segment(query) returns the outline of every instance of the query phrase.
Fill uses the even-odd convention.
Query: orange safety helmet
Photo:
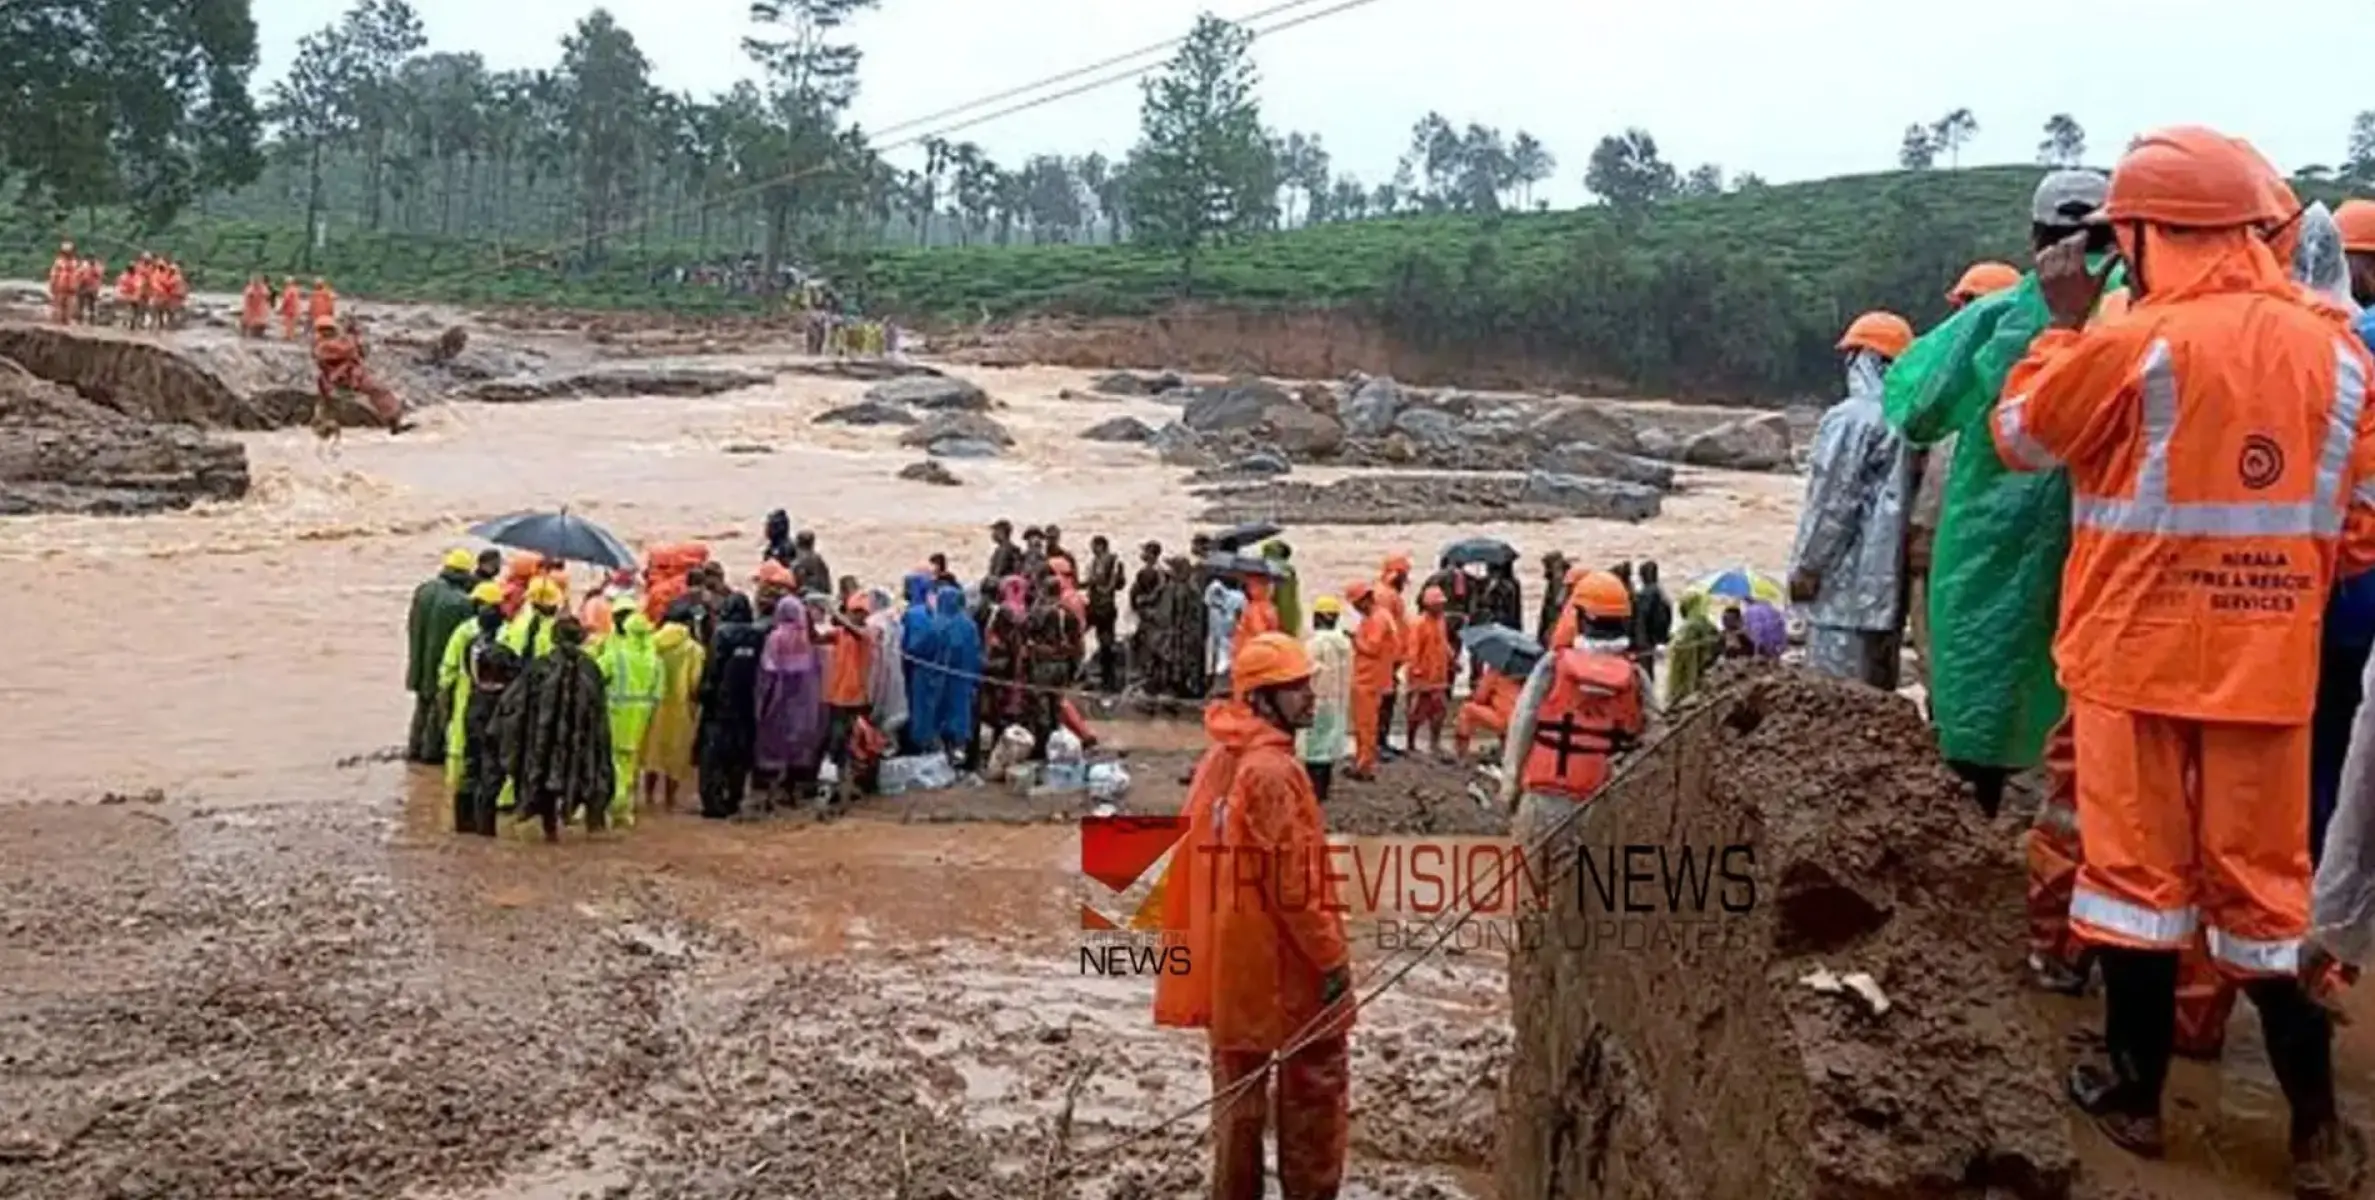
[[[2022,279],[2019,269],[2009,264],[1996,261],[1983,261],[1972,265],[1965,271],[1948,294],[1950,299],[1967,302],[1976,298],[2012,288]]]
[[[1309,679],[1314,672],[1310,656],[1300,641],[1285,633],[1269,632],[1250,638],[1235,651],[1231,663],[1230,679],[1234,695],[1240,699],[1261,688],[1294,683]]]
[[[2342,237],[2343,247],[2346,252],[2375,253],[2375,201],[2355,199],[2343,203],[2332,215]]]
[[[1363,601],[1373,598],[1374,588],[1367,580],[1357,580],[1344,587],[1344,596],[1346,603],[1356,606]]]
[[[2293,216],[2268,182],[2274,171],[2250,144],[2199,126],[2178,126],[2147,132],[2136,139],[2114,169],[2107,199],[2096,219],[2108,222],[2141,221],[2195,229],[2283,223]]]
[[[1622,620],[1631,617],[1632,604],[1631,595],[1621,579],[1607,571],[1592,571],[1576,584],[1570,599],[1570,605],[1581,610],[1586,618]]]
[[[1886,359],[1894,360],[1902,355],[1914,339],[1912,327],[1905,319],[1890,312],[1875,310],[1861,315],[1853,320],[1837,344],[1838,350],[1866,349]]]

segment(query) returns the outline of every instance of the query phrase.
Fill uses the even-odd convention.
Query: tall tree
[[[1934,166],[1938,145],[1930,127],[1916,124],[1906,126],[1901,142],[1898,157],[1899,164],[1903,169],[1915,171],[1929,170]]]
[[[1330,179],[1330,158],[1319,135],[1290,132],[1277,153],[1281,183],[1292,192],[1300,192],[1304,199],[1305,223],[1317,219],[1325,203]],[[1293,210],[1290,204],[1286,214],[1287,224],[1293,224]]]
[[[1536,184],[1550,179],[1556,171],[1556,159],[1533,135],[1521,130],[1515,136],[1510,147],[1511,165],[1521,193],[1521,203],[1530,207],[1533,201],[1532,191]]]
[[[292,165],[302,163],[305,174],[305,237],[301,253],[302,268],[311,272],[313,248],[321,235],[325,157],[333,144],[353,133],[352,116],[340,102],[347,68],[348,47],[339,29],[333,26],[302,36],[289,73],[271,87],[266,113],[278,130],[277,150],[283,161]]]
[[[744,39],[745,52],[761,67],[767,81],[766,102],[760,122],[746,129],[745,161],[760,186],[766,220],[764,262],[766,287],[774,289],[795,232],[795,223],[849,183],[825,178],[846,160],[854,144],[838,133],[840,117],[856,94],[860,50],[838,39],[851,16],[876,6],[879,0],[753,0],[750,18],[764,31]]]
[[[6,0],[0,3],[0,185],[15,179],[35,206],[54,216],[72,208],[125,203],[146,228],[161,227],[201,193],[251,182],[259,173],[257,113],[247,88],[258,50],[248,0]]]
[[[2083,163],[2086,146],[2085,133],[2074,117],[2066,113],[2056,113],[2047,120],[2044,126],[2044,137],[2038,148],[2038,161],[2045,166],[2074,167]]]
[[[592,256],[632,204],[642,165],[650,149],[651,117],[655,99],[649,78],[650,65],[633,38],[606,9],[596,8],[563,41],[558,78],[563,98],[564,143],[577,166],[584,251]]]
[[[1724,190],[1724,172],[1718,164],[1703,163],[1691,170],[1683,180],[1680,194],[1690,197],[1702,198],[1721,195]]]
[[[340,35],[346,49],[340,102],[366,163],[366,218],[371,228],[378,229],[383,221],[393,137],[405,121],[404,94],[399,82],[406,60],[426,47],[426,35],[418,15],[406,0],[358,0],[341,21]]]
[[[1207,14],[1200,16],[1185,42],[1163,71],[1144,82],[1140,141],[1132,154],[1133,193],[1129,202],[1139,239],[1173,253],[1179,261],[1182,291],[1192,291],[1195,264],[1202,248],[1217,236],[1266,227],[1274,217],[1277,169],[1255,96],[1258,74],[1250,56],[1251,32]]]
[[[1959,154],[1962,147],[1979,132],[1980,126],[1971,110],[1967,108],[1957,108],[1938,120],[1931,128],[1932,138],[1937,148],[1946,152],[1949,158],[1950,169],[1959,168]]]
[[[2361,186],[2375,184],[2375,110],[2359,112],[2353,119],[2342,170],[2346,180]]]
[[[1619,135],[1603,136],[1590,157],[1584,180],[1585,189],[1622,213],[1633,213],[1677,194],[1680,182],[1674,167],[1661,159],[1655,139],[1645,130],[1632,128]]]
[[[1033,242],[1072,241],[1078,236],[1085,219],[1084,190],[1071,165],[1058,155],[1038,155],[1028,159],[1017,175],[1016,185],[1020,193],[1021,207],[1028,221]]]

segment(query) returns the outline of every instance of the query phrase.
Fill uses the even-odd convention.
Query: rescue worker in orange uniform
[[[2080,237],[2045,250],[2037,273],[2053,322],[2008,379],[1992,425],[1998,455],[2014,469],[2067,469],[2072,487],[2072,536],[2054,652],[2075,733],[2078,822],[2085,855],[2069,911],[2073,932],[2097,947],[2105,981],[2107,1067],[2085,1063],[2071,1073],[2070,1094],[2114,1142],[2143,1155],[2162,1151],[2161,1096],[2174,1036],[2179,954],[2199,928],[2218,967],[2239,981],[2261,1015],[2271,1066],[2292,1108],[2293,1183],[2297,1196],[2351,1195],[2364,1172],[2364,1144],[2335,1109],[2330,1018],[2298,977],[2309,914],[2309,754],[2320,624],[2337,567],[2349,575],[2375,562],[2375,415],[2366,404],[2375,360],[2329,317],[2309,306],[2265,239],[2296,216],[2275,204],[2263,160],[2247,145],[2195,126],[2144,134],[2120,160],[2098,219],[2110,223],[2129,273],[2132,304],[2124,318],[2088,325],[2109,274],[2090,271]]]
[[[332,320],[324,319],[316,322],[316,338],[313,354],[317,367],[317,394],[324,403],[334,403],[341,388],[365,396],[374,413],[391,434],[401,433],[412,427],[403,418],[402,401],[375,379],[364,365],[365,350],[351,320],[344,331]]]
[[[1981,261],[1968,267],[1947,295],[1950,311],[1958,311],[1977,298],[2015,287],[2021,282],[2022,272],[2011,264],[1995,261]]]
[[[1408,553],[1397,552],[1384,559],[1376,585],[1377,607],[1388,615],[1394,626],[1393,656],[1395,674],[1399,674],[1410,659],[1411,645],[1410,639],[1411,611],[1405,596],[1414,562]],[[1381,696],[1378,728],[1380,753],[1389,758],[1400,756],[1389,744],[1399,688],[1390,679]]]
[[[1249,574],[1244,577],[1245,605],[1240,615],[1233,635],[1235,639],[1241,640],[1265,633],[1282,631],[1282,623],[1274,598],[1274,585],[1268,577],[1258,574]]]
[[[98,319],[99,299],[105,276],[104,264],[94,258],[85,258],[80,261],[76,278],[76,290],[77,320],[85,324],[96,324]]]
[[[179,329],[183,324],[188,291],[187,281],[178,264],[171,260],[162,260],[159,265],[157,289],[158,326],[168,329]]]
[[[1454,725],[1454,755],[1463,760],[1468,757],[1474,737],[1482,730],[1498,735],[1505,734],[1521,689],[1520,681],[1487,667],[1481,675],[1475,693],[1460,709]]]
[[[1429,753],[1441,758],[1443,727],[1447,718],[1454,662],[1445,617],[1446,599],[1442,589],[1430,585],[1421,592],[1418,617],[1411,624],[1405,640],[1408,656],[1406,687],[1408,692],[1406,743],[1413,753],[1417,752],[1421,730],[1427,732]]]
[[[1383,729],[1382,720],[1392,688],[1401,639],[1400,629],[1380,600],[1373,584],[1358,580],[1345,589],[1345,598],[1361,620],[1353,632],[1353,662],[1351,692],[1351,718],[1354,740],[1353,766],[1348,773],[1354,779],[1373,779],[1379,762]]]
[[[121,311],[124,327],[128,329],[138,328],[142,262],[137,259],[127,265],[116,281],[116,300]]]
[[[267,334],[270,319],[271,291],[262,275],[254,275],[243,294],[241,319],[241,332],[243,337],[259,339]]]
[[[71,322],[73,298],[78,265],[73,242],[62,243],[46,277],[53,324],[65,325]]]
[[[310,298],[308,314],[317,331],[324,320],[335,320],[337,297],[324,278],[316,278]]]
[[[285,277],[278,308],[284,340],[295,340],[298,335],[298,323],[301,311],[302,293],[294,277]]]
[[[1646,730],[1651,687],[1631,651],[1631,591],[1610,572],[1591,571],[1577,583],[1569,602],[1579,612],[1580,633],[1571,644],[1549,647],[1536,663],[1512,711],[1504,740],[1500,790],[1501,802],[1515,813],[1513,835],[1526,846],[1565,818],[1565,808],[1588,801],[1609,777],[1612,756],[1634,745]]]
[[[1575,589],[1594,572],[1588,567],[1576,566],[1567,569],[1558,597],[1560,612],[1551,627],[1545,647],[1552,648],[1572,645],[1581,632],[1581,615],[1574,602]]]
[[[1207,1029],[1214,1095],[1212,1196],[1217,1200],[1257,1200],[1265,1194],[1264,1129],[1274,1129],[1279,1194],[1287,1200],[1324,1200],[1340,1192],[1349,1142],[1350,1063],[1348,1037],[1355,1014],[1342,905],[1327,867],[1327,842],[1320,806],[1296,750],[1296,732],[1310,724],[1314,708],[1313,665],[1301,643],[1281,632],[1239,641],[1231,662],[1232,696],[1209,706],[1204,720],[1211,744],[1194,771],[1184,816],[1189,825],[1163,884],[1163,924],[1168,942],[1186,947],[1188,970],[1157,977],[1154,1012],[1157,1025]]]

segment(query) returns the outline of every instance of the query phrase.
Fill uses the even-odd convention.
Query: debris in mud
[[[1198,518],[1208,523],[1230,524],[1258,520],[1274,520],[1289,524],[1489,523],[1499,521],[1552,521],[1584,516],[1637,522],[1657,516],[1662,502],[1658,492],[1635,484],[1536,474],[1523,478],[1470,475],[1405,474],[1351,477],[1324,485],[1282,480],[1251,486],[1202,488],[1193,493],[1210,503]]]
[[[844,424],[857,426],[916,425],[919,419],[906,408],[876,400],[868,399],[855,404],[833,408],[813,418],[815,424]]]
[[[721,447],[722,453],[740,456],[765,455],[776,453],[775,447],[766,444],[753,442],[732,442]]]
[[[900,436],[898,444],[910,447],[928,447],[948,439],[962,439],[1004,448],[1016,444],[1013,435],[998,420],[976,412],[944,411],[935,413]]]
[[[124,793],[113,791],[104,792],[96,802],[102,806],[115,806],[135,803],[147,805],[157,805],[165,803],[167,798],[162,788],[150,788],[134,793]]]
[[[1188,477],[1191,483],[1268,479],[1286,475],[1292,472],[1292,465],[1282,453],[1269,451],[1258,451],[1226,464],[1197,470]]]
[[[1536,469],[1554,473],[1611,479],[1655,488],[1669,493],[1675,489],[1675,468],[1671,463],[1605,449],[1588,442],[1572,442],[1554,447],[1538,456],[1531,465]]]
[[[1144,443],[1154,439],[1157,430],[1134,416],[1119,416],[1097,424],[1082,432],[1079,436],[1086,440],[1104,442],[1127,443]]]
[[[935,440],[926,449],[927,453],[934,458],[985,459],[1000,457],[1004,452],[1003,448],[994,443],[978,439],[957,437]]]
[[[959,486],[962,481],[938,461],[929,459],[911,464],[901,469],[897,478],[909,481],[921,482],[938,486]]]
[[[932,411],[985,412],[991,407],[990,399],[983,389],[969,381],[952,376],[904,377],[886,381],[867,389],[863,399],[889,405],[903,405]]]
[[[454,362],[468,345],[468,331],[460,326],[451,326],[439,335],[424,351],[423,360],[432,365],[445,365]]]
[[[1517,1043],[1506,1095],[1499,1191],[1514,1200],[1630,1194],[2056,1197],[2066,1195],[2077,1163],[2060,1094],[2061,1056],[2042,1015],[2021,991],[2023,874],[2013,849],[1941,761],[1917,708],[1896,695],[1787,668],[1731,674],[1617,777],[1545,871],[1570,872],[1582,861],[1605,873],[1611,848],[1635,843],[1731,855],[1749,883],[1719,883],[1706,907],[1649,916],[1637,936],[1595,936],[1611,918],[1589,886],[1551,887],[1541,935],[1511,960]],[[1801,984],[1830,955],[1871,978],[1871,996],[1850,1004]],[[1791,903],[1791,879],[1839,898],[1841,903]],[[1864,991],[1840,978],[1841,996]]]

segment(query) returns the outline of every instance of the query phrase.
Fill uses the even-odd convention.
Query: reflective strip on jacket
[[[2320,624],[2339,560],[2346,574],[2367,566],[2375,546],[2375,449],[2366,399],[2375,367],[2357,341],[2290,296],[2239,287],[2163,304],[2159,292],[2139,301],[2126,317],[2079,332],[2048,330],[2009,378],[1992,425],[2003,462],[2022,470],[2068,469],[2072,487],[2072,547],[2065,575],[2056,657],[2064,687],[2102,705],[2200,720],[2295,724],[2309,721],[2314,703]]]

